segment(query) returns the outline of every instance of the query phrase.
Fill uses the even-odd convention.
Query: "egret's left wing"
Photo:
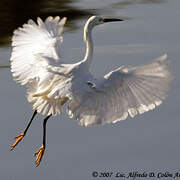
[[[80,99],[73,99],[69,107],[68,115],[73,116],[78,120],[80,125],[88,126],[90,125],[97,124],[114,123],[118,121],[123,120],[127,118],[128,114],[133,117],[139,113],[140,114],[153,109],[157,106],[161,104],[163,99],[165,99],[167,91],[169,90],[170,83],[172,79],[171,73],[168,69],[168,63],[163,61],[166,59],[166,54],[155,61],[153,63],[137,67],[132,67],[128,68],[124,67],[121,67],[105,75],[103,80],[97,87],[93,87],[94,91],[83,94]]]
[[[66,17],[61,19],[58,16],[54,18],[49,16],[44,23],[39,17],[37,20],[37,25],[33,20],[29,20],[27,24],[24,24],[22,28],[15,29],[12,39],[12,46],[13,46],[11,58],[11,70],[13,74],[14,79],[22,85],[29,83],[32,79],[36,78],[41,81],[49,75],[47,69],[57,65],[60,59],[59,52],[59,47],[63,39],[62,34],[63,28],[66,21]]]

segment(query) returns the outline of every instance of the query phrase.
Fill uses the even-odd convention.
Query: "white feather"
[[[38,24],[31,20],[28,21],[28,24],[24,24],[22,28],[15,30],[12,40],[12,44],[13,48],[11,58],[11,69],[13,76],[15,80],[23,85],[28,83],[30,79],[36,78],[43,79],[49,74],[47,70],[48,66],[59,62],[60,58],[58,52],[58,47],[62,41],[62,36],[61,36],[64,24],[65,24],[66,18],[61,19],[58,17],[53,18],[49,16],[44,23],[39,17],[38,20]]]
[[[161,104],[162,100],[166,98],[166,94],[169,89],[172,78],[170,71],[168,69],[168,63],[164,61],[167,55],[163,55],[163,56],[154,61],[153,63],[137,67],[121,67],[111,72],[104,76],[104,80],[96,82],[96,87],[97,87],[104,91],[95,91],[89,94],[84,94],[76,105],[69,104],[69,114],[78,120],[80,125],[87,126],[97,124],[114,123],[121,120],[125,120],[128,116],[128,113],[132,118],[139,113],[140,114],[148,111],[153,109],[157,106]]]

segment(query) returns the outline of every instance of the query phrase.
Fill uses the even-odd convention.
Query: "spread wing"
[[[45,79],[48,74],[47,69],[52,66],[59,63],[60,57],[58,53],[59,51],[59,47],[63,39],[62,36],[63,27],[66,21],[66,18],[60,19],[58,16],[54,18],[49,17],[43,22],[39,17],[37,20],[37,24],[33,21],[29,19],[28,23],[23,25],[23,27],[16,30],[14,32],[12,40],[12,46],[13,46],[11,58],[11,70],[13,74],[14,79],[22,85],[26,84],[32,79],[37,78],[40,80]]]
[[[94,91],[85,94],[79,99],[74,99],[69,106],[68,112],[70,116],[74,116],[78,120],[80,125],[89,126],[89,125],[110,123],[114,123],[121,120],[125,120],[128,116],[128,113],[132,118],[139,113],[140,114],[153,109],[157,106],[161,104],[163,99],[165,99],[167,92],[169,89],[172,78],[170,71],[168,69],[168,62],[164,62],[167,55],[164,55],[150,64],[145,65],[137,67],[121,67],[105,75],[103,81],[99,82],[100,83],[95,85],[98,87],[94,87]]]

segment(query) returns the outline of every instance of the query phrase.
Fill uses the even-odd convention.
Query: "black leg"
[[[46,143],[46,126],[47,120],[52,116],[50,115],[46,117],[43,122],[43,143],[45,149]]]
[[[46,126],[47,120],[53,115],[50,115],[46,117],[43,121],[43,143],[41,147],[37,150],[35,154],[36,158],[35,160],[36,166],[36,167],[39,166],[40,163],[44,153],[46,145]]]
[[[37,111],[35,110],[27,126],[24,131],[24,135],[25,135],[31,124],[33,120],[37,113]]]
[[[22,132],[19,136],[15,137],[16,140],[13,144],[10,149],[12,151],[15,147],[22,139],[25,135],[31,124],[33,120],[37,113],[37,111],[35,110],[28,124],[23,133]]]

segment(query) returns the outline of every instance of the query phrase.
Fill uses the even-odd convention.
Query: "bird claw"
[[[19,134],[21,135],[15,137],[14,139],[16,139],[16,140],[12,145],[10,149],[10,151],[12,151],[20,141],[21,141],[25,134],[23,133]]]
[[[45,148],[43,144],[36,152],[34,155],[35,157],[36,155],[36,157],[35,161],[36,167],[39,166],[43,156]]]

